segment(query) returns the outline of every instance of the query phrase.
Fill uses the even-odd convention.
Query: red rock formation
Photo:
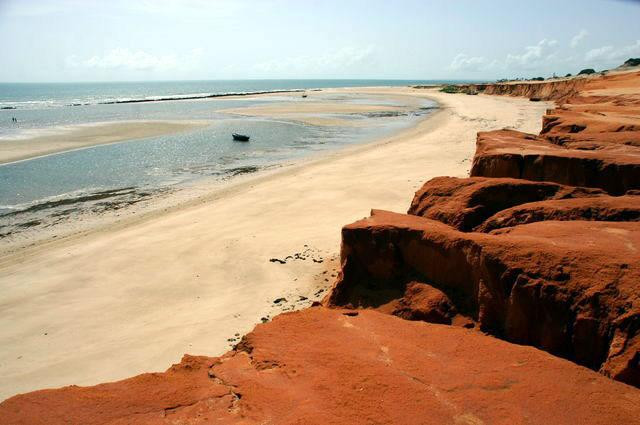
[[[573,221],[569,222],[548,221],[509,228],[490,234],[460,232],[442,223],[420,217],[373,210],[371,217],[344,227],[342,235],[342,273],[327,300],[327,304],[377,308],[404,296],[406,283],[415,280],[428,283],[446,293],[458,311],[478,321],[482,330],[520,344],[531,344],[635,385],[640,385],[639,347],[640,341],[640,294],[636,286],[640,278],[640,226],[634,223]]]
[[[640,195],[640,72],[557,82],[487,85],[485,93],[560,99],[563,105],[546,113],[540,136],[507,130],[479,133],[470,179],[443,177],[428,181],[417,193],[407,213],[436,220],[454,227],[416,217],[381,212],[343,229],[342,274],[326,301],[330,305],[349,305],[387,310],[389,305],[406,305],[408,309],[387,311],[414,319],[417,310],[424,321],[442,317],[442,310],[470,316],[486,331],[514,342],[532,344],[595,369],[620,380],[640,387],[640,291],[635,283],[640,281]],[[415,288],[408,281],[426,282],[445,293],[447,304],[423,301],[418,308],[410,308]]]
[[[640,221],[640,196],[634,195],[611,197],[600,189],[569,186],[546,182],[540,182],[518,179],[473,177],[469,178],[437,177],[427,182],[416,193],[407,214],[415,215],[440,221],[462,231],[474,231],[487,232],[491,230],[539,221],[551,220]]]
[[[463,231],[470,231],[498,212],[511,207],[532,202],[555,199],[581,198],[598,196],[603,197],[607,194],[600,189],[573,187],[547,182],[538,182],[509,178],[492,178],[474,177],[465,179],[450,177],[437,177],[427,182],[416,193],[407,213],[441,221]]]
[[[396,303],[393,306],[392,314],[407,320],[418,320],[433,323],[448,324],[452,324],[452,319],[456,314],[456,310],[453,304],[446,294],[430,285],[420,282],[413,281],[407,284],[402,298]]]
[[[526,82],[513,82],[490,84],[486,85],[483,91],[487,95],[505,95],[532,98],[542,100],[562,100],[579,94],[583,89],[589,80],[585,78],[576,78],[572,79],[557,81],[535,82],[530,81]]]
[[[599,187],[617,196],[640,187],[640,72],[627,72],[596,78],[589,78],[553,83],[510,84],[490,86],[484,92],[524,95],[527,90],[536,92],[541,98],[562,100],[560,107],[550,110],[543,119],[543,130],[539,136],[506,130],[478,134],[477,149],[471,175],[489,177],[508,177],[542,181],[550,181],[567,185]]]
[[[492,177],[505,177],[554,182],[566,185],[601,188],[613,195],[620,195],[629,190],[640,189],[640,148],[621,144],[610,144],[595,150],[572,149],[550,142],[544,138],[511,130],[494,131],[478,133],[476,153],[471,171],[471,176]]]
[[[312,308],[301,312],[282,314],[269,323],[260,325],[245,337],[238,348],[219,358],[185,356],[182,362],[164,373],[146,374],[118,382],[83,388],[76,387],[39,391],[14,397],[0,404],[0,422],[7,425],[106,424],[114,425],[181,424],[446,424],[630,424],[636,422],[640,412],[640,390],[608,379],[588,370],[530,347],[515,345],[460,328],[408,321],[372,311],[353,312]]]
[[[640,72],[634,70],[630,72],[619,72],[606,75],[599,75],[558,80],[544,81],[539,82],[535,81],[511,82],[475,85],[476,90],[488,95],[503,95],[532,98],[543,100],[553,100],[559,103],[583,103],[584,98],[589,99],[589,103],[594,100],[602,102],[603,99],[615,97],[615,101],[619,103],[637,99]]]
[[[640,222],[640,196],[630,196],[612,197],[608,196],[570,199],[552,200],[528,203],[506,209],[495,214],[473,230],[481,232],[489,232],[496,229],[547,220],[558,220],[562,221],[579,220],[604,221],[615,221],[619,222],[628,221]]]
[[[585,111],[566,110],[562,109],[553,110],[543,117],[543,128],[541,134],[550,142],[561,145],[567,148],[586,150],[596,150],[611,144],[619,144],[640,147],[640,124],[636,116],[630,115],[628,109],[624,111],[602,113],[599,104],[598,113],[594,113],[589,110]]]
[[[640,93],[640,72],[634,71],[603,76],[552,82],[504,84],[488,85],[484,92],[490,94],[505,94],[517,96],[535,96],[544,99],[555,99],[561,102],[560,107],[548,111],[543,120],[543,129],[539,137],[512,131],[478,133],[478,147],[471,176],[510,177],[553,182],[570,185],[589,186],[602,188],[615,195],[619,195],[630,189],[637,189],[640,184]]]

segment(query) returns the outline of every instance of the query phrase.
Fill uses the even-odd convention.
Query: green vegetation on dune
[[[640,66],[640,58],[628,58],[630,59],[626,60],[622,66],[623,67],[631,67]]]
[[[449,93],[458,93],[460,92],[460,88],[458,86],[452,85],[446,85],[439,90],[440,92]]]

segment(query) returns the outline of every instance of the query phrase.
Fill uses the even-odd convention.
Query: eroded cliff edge
[[[503,130],[479,133],[470,178],[462,179],[444,177],[431,180],[418,191],[406,215],[374,211],[371,217],[343,228],[342,273],[326,302],[335,306],[369,307],[407,318],[477,327],[482,331],[515,343],[532,345],[636,387],[640,386],[640,159],[640,71],[562,82],[486,86],[485,93],[534,96],[563,100],[543,117],[543,129],[539,135]],[[418,297],[416,291],[431,294]]]
[[[514,85],[513,89],[484,88],[487,93],[556,99],[559,106],[546,114],[541,135],[529,135],[506,130],[479,134],[471,178],[440,177],[429,181],[416,194],[406,215],[374,210],[371,217],[343,227],[342,271],[324,305],[278,316],[271,322],[259,325],[230,352],[218,358],[187,356],[164,373],[145,374],[122,381],[83,388],[74,386],[16,396],[0,404],[0,422],[10,424],[100,424],[217,423],[251,424],[426,423],[485,424],[493,423],[586,424],[635,423],[640,413],[639,364],[640,200],[638,146],[640,115],[640,73],[584,80],[574,85]]]

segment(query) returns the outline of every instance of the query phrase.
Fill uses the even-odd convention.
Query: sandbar
[[[46,133],[29,137],[21,137],[0,139],[0,164],[18,161],[61,152],[99,145],[171,134],[206,126],[210,123],[203,121],[119,121],[67,126],[44,130]]]

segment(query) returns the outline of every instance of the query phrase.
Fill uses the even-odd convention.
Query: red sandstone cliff
[[[476,90],[488,95],[503,95],[532,98],[540,100],[554,100],[560,103],[577,101],[584,96],[590,97],[597,96],[614,96],[637,95],[635,79],[640,71],[636,69],[625,72],[613,72],[606,75],[599,74],[590,76],[584,76],[555,80],[494,83],[475,85]]]
[[[426,183],[416,194],[407,216],[383,212],[343,228],[342,273],[327,301],[329,305],[367,307],[412,319],[473,326],[501,338],[523,344],[530,344],[636,386],[640,384],[640,206],[640,71],[596,78],[547,83],[493,85],[486,88],[485,93],[533,96],[561,100],[560,105],[545,115],[540,136],[508,130],[479,133],[470,179],[436,178]],[[416,298],[416,285],[426,285],[425,293],[442,295]]]
[[[559,100],[574,96],[580,93],[585,85],[589,82],[586,78],[580,79],[571,79],[558,81],[540,82],[507,83],[499,84],[487,84],[483,91],[487,95],[505,95],[532,98],[543,100]]]
[[[328,299],[330,305],[367,307],[392,312],[406,302],[408,284],[418,282],[437,288],[449,297],[447,311],[453,310],[477,322],[481,330],[516,343],[533,345],[634,385],[640,385],[637,362],[640,345],[640,294],[636,283],[640,280],[640,226],[638,222],[573,221],[545,221],[505,228],[487,233],[458,231],[443,223],[415,216],[374,210],[373,216],[343,228],[342,275]],[[425,308],[422,303],[410,303],[426,317],[435,308]],[[430,320],[439,323],[454,323],[454,321]]]
[[[553,83],[531,84],[538,89],[555,93],[550,98],[562,99],[561,106],[549,111],[543,118],[543,129],[539,137],[506,130],[498,132],[479,133],[476,154],[471,172],[471,176],[523,178],[528,180],[547,181],[576,186],[598,187],[614,195],[621,195],[627,191],[640,189],[640,72],[635,71],[596,78]],[[517,85],[496,85],[516,96],[520,91]],[[581,87],[581,93],[574,95],[575,83]],[[486,92],[494,92],[489,85]]]

